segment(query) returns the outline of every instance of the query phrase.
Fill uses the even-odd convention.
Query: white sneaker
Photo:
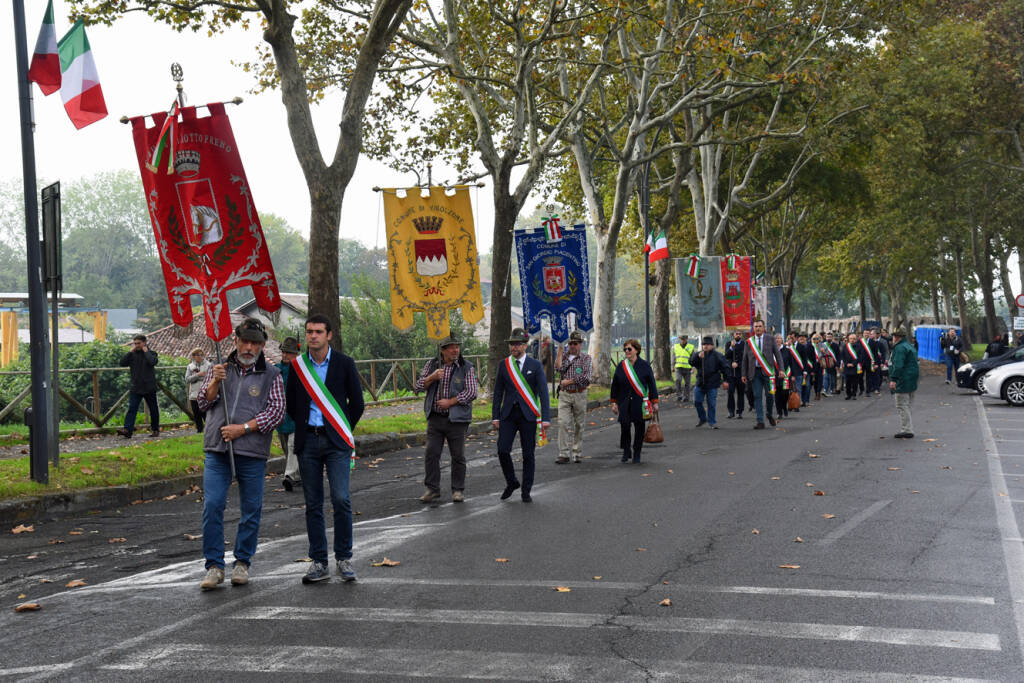
[[[234,566],[232,571],[230,580],[232,585],[245,585],[249,582],[248,567],[242,562],[237,562]]]
[[[225,573],[223,569],[214,566],[209,568],[205,577],[200,584],[200,588],[203,590],[210,590],[214,589],[223,582]]]

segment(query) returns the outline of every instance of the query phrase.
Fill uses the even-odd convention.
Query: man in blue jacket
[[[502,360],[497,369],[493,394],[492,417],[493,427],[498,430],[498,457],[507,484],[501,496],[502,501],[508,499],[516,489],[522,488],[521,495],[523,502],[532,502],[531,491],[534,479],[537,424],[539,418],[541,428],[546,430],[550,425],[550,406],[545,374],[541,363],[525,354],[528,336],[523,328],[515,328],[508,340],[510,356]],[[517,480],[512,460],[511,453],[516,434],[519,434],[523,458],[522,482]]]
[[[325,529],[323,477],[326,470],[333,510],[334,528],[334,554],[337,561],[337,572],[345,582],[357,580],[351,564],[353,537],[353,517],[349,490],[350,462],[354,447],[352,432],[365,409],[361,384],[352,358],[329,347],[333,334],[329,318],[317,313],[304,322],[307,353],[297,358],[286,387],[287,411],[296,424],[294,449],[298,455],[306,508],[305,513],[310,558],[314,561],[301,581],[307,585],[329,579],[327,538]]]

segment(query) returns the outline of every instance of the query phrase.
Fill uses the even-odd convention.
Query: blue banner
[[[520,277],[525,325],[529,333],[539,332],[542,317],[549,317],[553,340],[557,342],[567,341],[570,332],[569,313],[575,314],[575,328],[585,332],[593,329],[593,320],[585,225],[580,224],[562,229],[562,240],[548,242],[544,228],[515,231],[515,245]]]

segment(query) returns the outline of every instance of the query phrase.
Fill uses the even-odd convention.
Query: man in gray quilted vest
[[[425,454],[425,492],[420,498],[421,502],[430,503],[440,499],[440,459],[446,440],[452,460],[451,471],[452,502],[463,503],[466,472],[466,463],[464,448],[468,427],[472,419],[472,403],[477,395],[478,385],[474,365],[462,357],[460,341],[451,335],[440,342],[440,357],[429,360],[415,383],[416,391],[426,391],[424,409],[427,419],[427,438]]]
[[[198,403],[206,413],[204,436],[205,466],[204,470],[203,549],[207,574],[199,586],[204,590],[215,589],[225,578],[225,542],[223,518],[227,495],[234,471],[237,478],[240,515],[234,547],[234,564],[230,580],[233,585],[248,584],[248,571],[256,548],[262,509],[266,465],[275,428],[285,417],[285,393],[280,371],[262,355],[267,336],[263,323],[253,318],[245,318],[235,330],[235,348],[225,362],[212,366],[200,387]]]

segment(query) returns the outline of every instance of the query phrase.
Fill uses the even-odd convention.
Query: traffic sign
[[[1016,330],[1024,330],[1024,317],[1018,316],[1013,316],[1013,328],[1016,332]]]
[[[1018,308],[1024,308],[1024,293],[1017,295],[1015,299],[1016,304]]]

